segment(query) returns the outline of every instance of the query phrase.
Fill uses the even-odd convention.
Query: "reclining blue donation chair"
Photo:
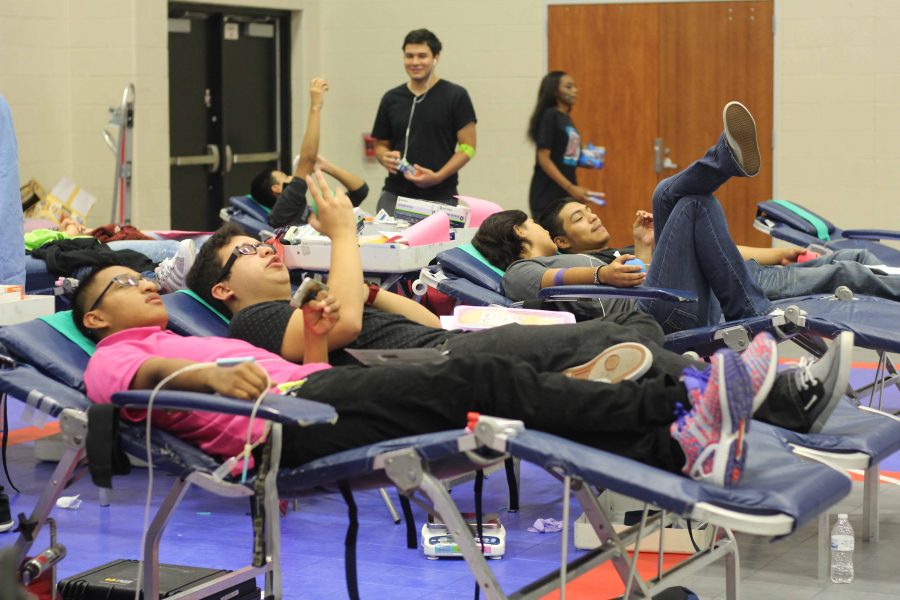
[[[768,331],[780,339],[789,339],[816,356],[821,356],[826,349],[821,339],[833,338],[842,331],[854,332],[854,345],[876,351],[880,360],[874,382],[857,390],[847,390],[853,400],[843,400],[841,409],[835,411],[821,434],[800,435],[779,430],[794,448],[809,450],[804,454],[828,462],[837,468],[863,469],[865,475],[863,540],[878,541],[878,486],[880,462],[900,448],[900,419],[883,412],[880,400],[875,401],[875,392],[887,385],[900,385],[900,377],[887,354],[900,352],[900,331],[896,328],[900,304],[891,300],[855,295],[844,287],[835,295],[802,297],[782,300],[775,303],[779,310],[769,315],[747,318],[714,326],[676,332],[666,336],[666,348],[681,353],[692,349],[705,357],[726,346],[738,351],[743,350],[758,332]],[[512,306],[513,302],[503,296],[502,279],[503,272],[492,265],[473,247],[461,247],[438,254],[437,264],[423,270],[419,280],[466,304]],[[565,300],[602,296],[616,296],[622,290],[605,286],[561,286],[541,289],[541,299]],[[651,289],[652,293],[671,293],[670,299],[689,300],[689,292]],[[824,579],[828,560],[820,559],[819,577]],[[858,405],[866,391],[870,392],[868,408]]]
[[[877,229],[842,230],[828,220],[812,211],[793,202],[782,200],[769,200],[757,204],[757,214],[753,224],[754,228],[775,238],[804,247],[810,247],[822,254],[821,249],[834,250],[853,248],[866,249],[890,266],[900,266],[900,250],[882,243],[881,240],[900,241],[900,231]]]
[[[748,435],[751,451],[741,484],[731,489],[718,488],[541,432],[527,430],[518,422],[473,415],[467,428],[374,444],[319,459],[295,469],[279,469],[280,423],[325,427],[336,418],[332,407],[291,397],[268,396],[258,415],[273,422],[268,461],[246,485],[223,475],[219,463],[192,446],[154,429],[149,440],[153,464],[174,475],[172,489],[150,527],[144,549],[146,568],[141,584],[145,598],[158,598],[158,542],[169,515],[191,484],[232,497],[256,497],[266,512],[261,526],[255,528],[256,551],[252,563],[180,598],[199,598],[226,589],[233,580],[265,574],[266,597],[285,598],[280,587],[278,497],[304,493],[323,485],[338,486],[353,509],[351,490],[395,485],[400,493],[435,513],[448,525],[485,598],[537,598],[560,585],[569,574],[575,575],[610,559],[628,590],[625,595],[652,595],[719,558],[725,558],[727,598],[737,598],[740,575],[733,530],[771,538],[784,536],[827,510],[850,491],[849,478],[820,462],[802,460],[790,451],[788,443],[776,429],[755,422]],[[563,567],[510,595],[502,590],[441,480],[495,464],[512,456],[541,466],[565,483],[563,509],[568,523],[569,494],[574,492],[603,546],[569,563],[563,551]],[[82,375],[91,346],[72,334],[71,318],[60,312],[51,319],[0,328],[3,373],[0,379],[0,391],[59,419],[67,450],[32,514],[23,523],[15,548],[21,561],[66,484],[86,462],[85,440],[97,415],[83,393]],[[647,582],[638,575],[625,547],[666,523],[674,514],[704,521],[716,530],[709,545],[680,565]],[[170,410],[211,410],[247,415],[253,404],[207,394],[160,392],[153,407]],[[642,523],[616,534],[608,515],[591,491],[592,485],[613,490],[646,503]],[[122,449],[141,457],[148,442],[142,425],[120,424]],[[147,406],[149,392],[131,390],[113,397],[118,406]],[[347,536],[348,593],[357,598],[353,567],[353,535]],[[647,511],[652,506],[663,511],[651,517]]]
[[[249,236],[261,239],[271,237],[274,233],[274,228],[268,223],[268,217],[270,210],[262,205],[249,195],[235,196],[229,198],[229,205],[220,211],[220,217],[223,221],[235,223],[243,229]]]

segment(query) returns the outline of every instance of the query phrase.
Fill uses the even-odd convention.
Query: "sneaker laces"
[[[682,382],[688,390],[696,389],[702,394],[705,390],[708,384],[711,371],[711,368],[707,368],[701,371],[693,366],[683,368],[681,379]]]
[[[681,402],[676,402],[675,407],[674,414],[676,418],[677,427],[677,431],[680,432],[682,431],[686,424],[686,419],[690,412]]]
[[[800,359],[795,372],[795,378],[800,389],[801,390],[805,390],[819,382],[812,371],[811,367],[816,363],[809,357],[804,356]]]

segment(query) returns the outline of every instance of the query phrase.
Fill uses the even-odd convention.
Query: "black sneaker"
[[[842,332],[833,341],[827,352],[818,361],[803,357],[797,368],[790,372],[800,397],[800,402],[810,425],[809,431],[813,433],[820,432],[847,388],[850,374],[854,336],[853,332]]]
[[[747,108],[737,101],[731,101],[724,107],[723,114],[724,131],[734,159],[744,175],[752,177],[760,171],[761,160],[758,145],[755,121]]]

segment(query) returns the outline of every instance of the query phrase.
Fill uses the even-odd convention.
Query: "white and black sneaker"
[[[755,122],[749,110],[739,102],[733,101],[724,106],[723,114],[724,132],[733,157],[735,161],[745,176],[754,177],[760,170],[761,161]]]
[[[842,332],[833,341],[827,352],[818,361],[804,357],[793,371],[789,372],[799,393],[801,406],[805,413],[810,432],[815,433],[821,431],[840,399],[846,391],[850,375],[854,337],[853,332]]]
[[[3,491],[3,487],[0,485],[0,533],[11,530],[15,524],[11,515],[10,505],[8,496]]]
[[[186,239],[179,242],[176,253],[173,257],[163,260],[155,270],[157,283],[161,292],[168,293],[187,288],[186,278],[196,256],[196,243],[191,239]]]

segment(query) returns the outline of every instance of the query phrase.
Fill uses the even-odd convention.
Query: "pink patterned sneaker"
[[[740,356],[748,373],[753,393],[752,404],[752,410],[754,414],[768,396],[774,383],[777,373],[777,364],[778,358],[777,343],[771,334],[767,332],[760,332]]]
[[[670,427],[671,436],[680,444],[686,458],[684,473],[694,479],[723,487],[731,487],[740,480],[746,459],[747,444],[744,436],[749,426],[751,415],[753,390],[747,369],[738,355],[730,350],[721,350],[712,357],[712,368],[706,372],[695,372],[697,376],[686,374],[683,380],[693,404],[690,412],[683,412]]]

